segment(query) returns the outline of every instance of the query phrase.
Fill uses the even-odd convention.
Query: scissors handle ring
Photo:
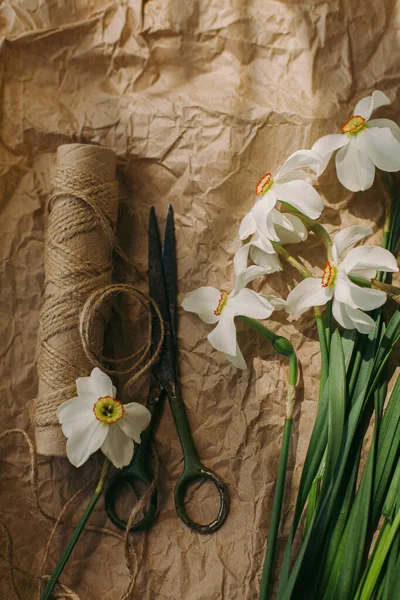
[[[227,516],[229,507],[229,498],[227,489],[225,485],[212,471],[200,464],[196,469],[190,470],[184,470],[176,485],[174,494],[175,498],[175,504],[177,512],[181,520],[191,529],[201,534],[210,534],[216,532],[223,524]],[[185,496],[188,488],[194,481],[209,479],[216,486],[220,499],[220,505],[218,513],[215,519],[207,524],[201,524],[194,521],[188,516],[185,505]]]
[[[119,472],[109,482],[105,491],[105,507],[108,516],[115,526],[122,530],[126,530],[129,522],[120,518],[117,514],[115,505],[118,492],[125,483],[129,485],[134,489],[134,484],[139,481],[145,485],[148,491],[152,484],[151,479],[146,475],[140,472],[132,473],[127,473]],[[150,495],[148,507],[145,514],[142,519],[134,523],[130,526],[129,531],[142,531],[148,529],[154,521],[158,510],[158,493],[155,487]]]

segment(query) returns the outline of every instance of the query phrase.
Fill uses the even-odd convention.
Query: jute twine
[[[65,456],[65,441],[57,419],[56,412],[59,404],[75,395],[75,381],[78,377],[88,375],[92,367],[82,347],[79,330],[79,314],[88,297],[93,292],[112,283],[112,251],[117,245],[115,230],[118,211],[118,186],[115,178],[116,166],[116,157],[113,151],[101,147],[78,144],[60,146],[57,153],[57,161],[52,178],[52,191],[49,201],[49,214],[45,238],[45,286],[40,323],[38,362],[39,383],[34,418],[37,449],[40,454],[51,456]],[[104,341],[104,330],[108,315],[108,307],[104,307],[104,311],[92,331],[92,344],[97,349],[102,348]]]
[[[130,375],[124,387],[128,390],[135,381],[147,371],[158,357],[164,337],[164,325],[162,316],[156,303],[147,295],[130,284],[111,284],[95,291],[88,297],[80,312],[79,329],[82,347],[88,361],[93,365],[112,375]],[[104,305],[107,305],[112,295],[124,294],[133,299],[138,300],[141,305],[146,308],[151,307],[147,314],[149,324],[147,338],[139,350],[128,356],[117,359],[104,356],[101,350],[96,350],[93,344],[93,333],[97,325],[98,315],[102,313]],[[159,339],[156,347],[152,349],[151,329],[152,311],[155,313],[159,327]],[[116,368],[105,366],[113,363],[120,366]],[[134,358],[138,359],[133,363],[132,362]]]
[[[42,588],[42,584],[48,580],[50,576],[43,573],[48,559],[49,551],[57,529],[60,524],[72,528],[78,524],[63,520],[71,506],[86,492],[93,491],[96,484],[95,480],[88,482],[77,491],[62,508],[57,518],[46,513],[41,506],[38,488],[38,474],[37,455],[34,443],[23,429],[12,429],[4,432],[0,435],[0,444],[10,436],[21,436],[25,442],[28,449],[29,459],[30,485],[35,502],[40,512],[45,518],[54,522],[53,526],[44,551],[39,574],[26,571],[13,564],[14,560],[13,543],[11,534],[6,522],[6,518],[0,514],[0,561],[7,565],[9,570],[11,586],[17,599],[22,600],[17,584],[16,575],[37,582],[37,593],[36,598],[39,600]],[[127,584],[119,600],[131,600],[139,571],[144,561],[145,556],[147,539],[145,534],[133,536],[129,529],[135,521],[137,516],[147,504],[153,491],[158,474],[158,461],[157,454],[154,448],[156,468],[154,482],[143,497],[133,507],[129,516],[125,533],[121,534],[110,529],[91,525],[86,525],[85,529],[114,537],[123,540],[128,578]],[[74,591],[59,581],[54,590],[52,597],[61,600],[81,600],[80,596]],[[134,540],[140,536],[140,540],[137,549],[134,545]]]
[[[164,332],[164,325],[158,307],[147,295],[129,284],[112,284],[112,250],[126,259],[114,234],[118,209],[118,190],[115,178],[115,154],[110,150],[94,146],[74,144],[59,147],[57,155],[57,165],[54,170],[48,222],[45,241],[45,288],[40,327],[38,363],[39,384],[34,417],[36,445],[22,429],[7,430],[0,437],[0,442],[11,435],[21,435],[27,444],[30,460],[30,477],[33,496],[40,513],[54,524],[43,554],[40,574],[28,573],[13,565],[13,547],[11,535],[4,521],[0,517],[0,559],[9,566],[12,587],[17,598],[21,598],[16,584],[15,573],[38,581],[37,598],[40,598],[42,583],[50,577],[44,573],[50,549],[57,528],[61,523],[70,508],[84,492],[95,488],[95,481],[87,483],[74,494],[61,510],[57,518],[47,514],[42,508],[39,500],[37,453],[53,456],[65,456],[65,442],[56,415],[57,408],[64,401],[74,396],[76,391],[75,380],[81,376],[87,376],[95,364],[113,375],[128,375],[128,387],[148,370],[156,359],[161,348]],[[146,307],[149,321],[148,337],[137,352],[122,359],[122,366],[118,367],[114,359],[104,357],[102,353],[105,327],[109,316],[111,295],[125,293]],[[154,484],[131,510],[124,538],[125,557],[129,577],[126,588],[120,600],[131,599],[137,576],[145,554],[146,536],[142,535],[137,550],[133,544],[133,536],[129,531],[137,516],[147,504],[154,488]],[[151,308],[158,317],[160,338],[156,348],[151,348]],[[56,598],[80,600],[74,591],[59,583],[52,594]],[[86,529],[120,538],[121,535],[109,529],[88,525]],[[158,464],[156,460],[155,481],[157,477]]]

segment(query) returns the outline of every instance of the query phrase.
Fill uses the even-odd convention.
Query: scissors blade
[[[163,264],[165,281],[168,300],[170,319],[172,331],[176,345],[177,333],[177,278],[176,255],[176,251],[174,225],[174,218],[172,206],[170,204],[168,208],[165,228],[163,250]]]
[[[155,363],[153,369],[154,375],[170,396],[172,388],[176,387],[177,379],[175,365],[175,344],[170,315],[166,284],[163,265],[161,244],[155,211],[151,206],[149,218],[149,294],[158,306],[165,325],[165,336],[163,346],[161,350],[159,358]],[[153,315],[152,350],[153,352],[160,339],[161,333],[160,323],[157,317]]]
[[[156,303],[161,313],[164,322],[168,323],[170,319],[165,284],[162,260],[162,251],[160,237],[154,207],[151,207],[149,217],[148,255],[149,287],[149,295]],[[160,339],[161,328],[157,317],[153,315],[153,326],[152,341],[153,351]]]

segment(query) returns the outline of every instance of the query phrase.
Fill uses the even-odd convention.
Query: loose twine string
[[[46,402],[39,402],[36,407],[35,423],[44,426],[54,423],[54,412],[60,401],[60,388],[64,396],[73,397],[75,389],[74,379],[85,374],[79,366],[83,354],[88,362],[113,375],[129,375],[124,389],[129,389],[136,380],[146,373],[157,359],[162,346],[164,334],[164,323],[158,307],[150,297],[130,284],[106,284],[112,266],[111,260],[94,263],[75,251],[69,242],[82,233],[87,234],[99,227],[118,255],[130,263],[120,246],[114,232],[114,218],[109,212],[109,194],[115,194],[116,182],[104,183],[90,173],[83,173],[76,169],[57,166],[53,175],[54,191],[50,198],[53,207],[50,224],[46,233],[46,254],[47,282],[54,285],[52,293],[45,294],[41,318],[40,344],[42,350],[38,364],[39,374],[48,387]],[[96,341],[100,322],[105,320],[109,312],[109,302],[113,294],[127,294],[147,309],[148,323],[148,336],[139,350],[119,360],[103,356]],[[13,565],[13,548],[12,537],[4,519],[0,519],[0,533],[3,539],[0,549],[0,558],[9,568],[12,587],[17,598],[21,600],[15,578],[15,573],[38,580],[38,600],[41,594],[42,582],[49,578],[44,572],[51,545],[58,527],[70,508],[82,494],[95,485],[94,481],[83,485],[63,506],[57,518],[46,513],[41,506],[38,485],[38,465],[35,444],[23,429],[10,429],[0,434],[0,443],[12,435],[22,436],[28,448],[31,487],[37,508],[44,517],[54,522],[42,559],[39,575],[27,572]],[[119,600],[130,600],[145,555],[146,545],[146,535],[142,534],[139,547],[135,550],[131,528],[138,515],[147,504],[154,489],[158,471],[157,451],[153,448],[155,459],[155,476],[152,485],[132,509],[129,516],[124,536],[124,551],[128,575],[128,584]],[[78,321],[81,350],[75,346],[78,356],[66,356],[52,345],[52,339],[59,334],[68,333],[77,326]],[[58,582],[53,594],[55,598],[70,600],[81,600],[75,591]],[[156,347],[152,348],[152,322],[153,312],[157,316],[159,340]],[[109,529],[87,524],[86,530],[107,534],[120,539],[121,535]]]
[[[0,443],[10,436],[17,435],[22,437],[26,444],[29,454],[29,475],[32,494],[39,512],[48,520],[54,521],[54,523],[41,560],[40,574],[32,573],[13,565],[13,543],[12,536],[6,522],[6,517],[0,514],[0,534],[2,538],[0,545],[0,560],[8,566],[12,588],[18,600],[22,600],[16,581],[15,574],[38,581],[37,599],[40,599],[42,583],[48,580],[50,576],[43,574],[53,539],[60,523],[73,528],[78,524],[62,521],[68,510],[82,494],[95,486],[96,480],[90,481],[80,488],[67,502],[62,508],[57,517],[48,514],[41,506],[38,483],[38,470],[37,455],[34,443],[24,430],[15,428],[3,432],[0,436]],[[130,530],[137,517],[147,504],[154,490],[158,475],[158,468],[159,462],[155,446],[152,447],[155,460],[155,476],[151,486],[132,509],[129,516],[125,533],[121,534],[110,529],[92,525],[86,525],[85,530],[108,535],[118,539],[123,539],[125,560],[128,573],[128,583],[119,600],[129,600],[132,595],[140,569],[144,561],[147,542],[147,537],[143,532],[137,550],[134,545],[133,536]],[[58,582],[52,596],[61,600],[82,600],[77,593],[60,582]]]

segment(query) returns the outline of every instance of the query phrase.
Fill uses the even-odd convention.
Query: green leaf
[[[400,441],[400,375],[390,396],[390,397],[381,423],[374,483],[373,502],[371,513],[370,532],[371,537],[377,525],[379,520],[384,500],[398,457]]]
[[[340,335],[337,329],[333,334],[331,339],[328,390],[329,397],[328,404],[328,441],[325,473],[323,479],[321,495],[330,483],[334,475],[342,444],[343,437],[347,395],[346,390],[346,376],[344,355]]]
[[[394,519],[392,523],[383,528],[384,530],[377,543],[374,553],[369,562],[365,575],[358,588],[354,600],[369,600],[374,589],[378,581],[383,565],[387,558],[392,544],[398,533],[400,528],[400,509],[398,508]]]
[[[289,577],[282,586],[282,592],[278,600],[284,600],[306,598],[312,598],[316,584],[316,574],[320,569],[324,544],[332,523],[337,519],[341,509],[345,495],[348,480],[351,474],[353,464],[363,441],[365,426],[365,414],[374,388],[378,384],[378,380],[374,382],[374,387],[362,388],[357,385],[357,395],[352,400],[352,404],[346,424],[344,439],[344,444],[338,468],[318,506],[311,527],[305,537]],[[379,316],[375,327],[368,337],[366,355],[369,359],[359,367],[371,372],[371,378],[374,374],[373,368],[375,352],[380,329],[380,321]]]
[[[383,588],[382,600],[393,600],[399,592],[400,586],[400,535],[398,533],[392,544],[389,555]]]
[[[353,504],[347,522],[331,571],[331,575],[326,586],[326,592],[322,600],[332,600],[336,598],[351,599],[359,579],[359,573],[365,551],[365,545],[370,509],[373,484],[374,469],[376,457],[376,450],[379,427],[379,413],[375,421],[374,435],[361,481]],[[375,402],[378,409],[379,403],[379,389],[375,393],[376,398]]]
[[[284,591],[285,586],[289,576],[290,565],[291,561],[291,550],[298,524],[309,494],[311,487],[318,472],[326,449],[328,430],[328,385],[326,385],[319,404],[319,408],[310,441],[302,473],[297,496],[295,511],[285,550],[283,561],[281,567],[277,599],[279,600]]]

